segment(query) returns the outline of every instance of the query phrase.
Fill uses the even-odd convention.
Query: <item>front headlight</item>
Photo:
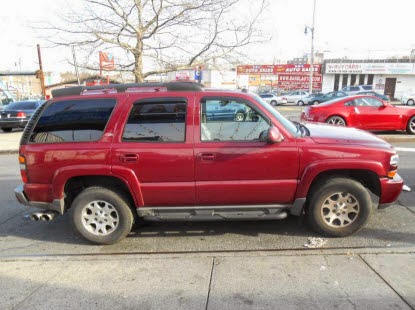
[[[390,165],[393,166],[398,166],[399,162],[399,155],[397,154],[393,155],[392,155],[390,159]]]

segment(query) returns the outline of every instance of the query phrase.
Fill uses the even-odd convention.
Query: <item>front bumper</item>
[[[59,214],[63,214],[65,210],[64,199],[54,199],[52,203],[45,202],[29,201],[24,191],[24,185],[20,185],[14,189],[15,194],[16,198],[20,204],[27,206],[34,207],[47,210],[55,211],[59,213]]]
[[[393,179],[386,178],[382,178],[380,179],[381,189],[381,193],[380,204],[379,208],[383,208],[391,204],[397,200],[402,190],[404,183],[402,178],[401,178],[397,173]]]

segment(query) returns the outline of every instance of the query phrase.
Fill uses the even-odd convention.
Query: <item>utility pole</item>
[[[41,45],[37,44],[38,57],[39,63],[39,76],[41,84],[42,96],[44,100],[46,97],[45,84],[44,80],[44,76],[42,64],[41,54],[40,50],[40,46]]]
[[[307,34],[307,30],[309,29],[311,33],[311,46],[310,65],[310,75],[309,88],[309,92],[311,95],[313,88],[313,79],[314,59],[314,34],[315,18],[315,14],[316,0],[314,0],[313,3],[313,14],[312,27],[306,26],[305,28],[305,32],[303,33]]]
[[[76,57],[74,45],[71,46],[72,50],[73,58],[76,74],[77,78],[78,86],[80,86],[80,78],[78,68]]]

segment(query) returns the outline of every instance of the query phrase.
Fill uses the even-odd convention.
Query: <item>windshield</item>
[[[254,94],[251,94],[256,101],[260,104],[269,112],[291,133],[295,136],[299,136],[299,131],[296,125],[291,122],[291,121],[287,119],[269,104],[265,102],[262,98]]]

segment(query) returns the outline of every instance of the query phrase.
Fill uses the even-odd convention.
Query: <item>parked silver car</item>
[[[341,91],[346,93],[349,95],[356,95],[360,92],[374,91],[373,90],[373,86],[371,85],[359,85],[355,86],[350,86],[344,87]]]
[[[258,95],[265,101],[273,106],[275,106],[281,104],[286,104],[287,102],[287,98],[286,100],[285,96],[278,96],[274,94],[270,93],[264,93]]]
[[[304,98],[308,96],[309,94],[309,92],[303,91],[294,91],[286,95],[283,96],[287,99],[288,104],[289,103],[295,103]]]
[[[415,92],[406,92],[408,93],[404,93],[401,99],[401,101],[403,104],[410,105],[414,105],[415,103]]]

